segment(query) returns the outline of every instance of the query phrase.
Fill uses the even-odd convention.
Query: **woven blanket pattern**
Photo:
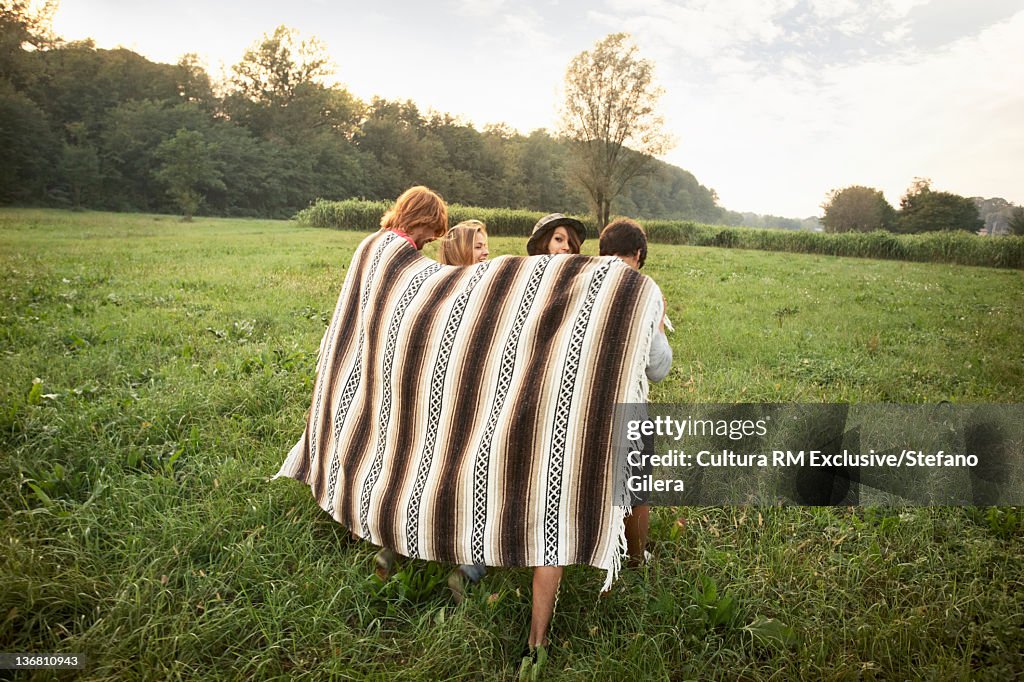
[[[308,483],[319,506],[357,535],[409,557],[500,566],[590,564],[617,573],[623,544],[623,510],[613,504],[616,483],[612,417],[617,403],[646,401],[647,384],[644,372],[652,334],[663,305],[655,283],[615,259],[575,256],[501,257],[469,267],[442,266],[393,233],[380,231],[364,240],[355,253],[319,353],[314,389],[305,431],[277,474]]]

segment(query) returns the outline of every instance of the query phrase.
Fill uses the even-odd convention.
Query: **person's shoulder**
[[[659,286],[655,280],[644,272],[634,270],[633,272],[639,277],[643,284],[645,292],[652,296],[657,296],[660,300],[662,293]]]
[[[602,263],[607,262],[612,271],[616,272],[619,277],[624,281],[634,281],[646,288],[651,288],[660,294],[660,289],[653,279],[644,273],[634,269],[617,256],[607,255],[603,256],[590,256],[590,258]]]
[[[377,246],[390,237],[387,231],[379,230],[365,236],[355,249],[352,258],[353,262],[360,261],[369,258],[374,254],[379,252]]]
[[[648,282],[648,286],[656,293],[660,296],[662,292],[661,291],[660,287],[654,279],[647,275],[644,275]]]
[[[369,234],[362,240],[357,248],[360,250],[376,245],[382,242],[395,242],[400,246],[405,245],[410,247],[415,250],[415,244],[408,238],[399,233],[392,230],[387,230],[381,229]]]

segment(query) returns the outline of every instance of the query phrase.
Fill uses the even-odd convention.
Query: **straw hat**
[[[540,249],[540,244],[551,231],[560,226],[564,226],[574,229],[581,243],[586,239],[586,228],[582,222],[574,218],[568,217],[560,213],[552,213],[540,219],[535,225],[527,245],[527,254],[532,255],[543,255]]]

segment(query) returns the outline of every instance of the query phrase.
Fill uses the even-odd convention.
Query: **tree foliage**
[[[127,49],[100,50],[90,41],[68,43],[36,37],[47,33],[46,21],[32,19],[13,42],[19,77],[0,79],[0,201],[102,209],[288,217],[317,199],[362,198],[392,200],[411,184],[428,184],[453,203],[575,213],[587,211],[588,198],[574,181],[569,141],[538,129],[525,136],[501,124],[481,130],[449,114],[422,111],[410,101],[380,99],[364,103],[343,88],[325,83],[329,68],[323,47],[282,26],[259,39],[242,57],[224,84],[214,84],[194,55],[185,55],[175,64],[156,64]],[[650,173],[621,192],[619,207],[636,218],[680,218],[718,223],[729,218],[712,192],[684,170],[650,159]],[[200,140],[195,149],[199,173],[191,180],[171,168],[183,163],[187,138]]]
[[[51,131],[45,113],[30,99],[0,81],[0,202],[25,202],[44,195],[59,153],[59,142]]]
[[[361,113],[354,98],[347,91],[324,86],[322,80],[332,72],[326,50],[315,38],[303,39],[293,30],[279,25],[272,34],[266,35],[245,53],[241,61],[232,68],[231,89],[225,101],[226,113],[262,137],[279,137],[293,141],[312,130],[328,128],[350,136],[355,122]]]
[[[176,81],[178,94],[183,102],[193,103],[211,112],[216,106],[216,102],[210,77],[200,63],[197,54],[189,53],[182,56],[177,63],[178,76]]]
[[[971,199],[946,192],[938,192],[931,189],[929,180],[918,178],[902,198],[898,224],[899,232],[916,233],[933,231],[962,230],[976,232],[984,226],[984,222],[980,219],[978,209]]]
[[[160,160],[161,166],[155,173],[156,179],[167,187],[167,192],[183,211],[185,220],[189,222],[205,198],[205,191],[209,189],[223,189],[222,174],[214,161],[209,147],[201,133],[180,128],[174,136],[161,143],[156,151],[156,158]]]
[[[263,36],[255,45],[246,51],[241,61],[233,67],[232,83],[241,95],[254,102],[283,105],[293,101],[305,85],[317,83],[330,73],[329,59],[323,46],[314,37],[303,41],[294,30],[282,25],[276,28],[272,34]]]
[[[1024,236],[1024,207],[1017,206],[1012,208],[1008,226],[1011,234],[1019,236]]]
[[[99,181],[99,162],[96,148],[88,139],[84,124],[80,123],[67,125],[69,141],[64,143],[62,163],[61,169],[63,174],[63,178],[70,190],[73,209],[81,209],[83,205],[83,198],[93,191]]]
[[[1008,201],[999,197],[992,198],[972,197],[971,200],[978,210],[979,216],[984,223],[982,233],[993,236],[999,236],[1013,234],[1012,223],[1016,207]]]
[[[569,63],[565,78],[565,91],[560,120],[560,133],[572,142],[576,161],[575,174],[591,200],[599,225],[607,224],[613,203],[630,181],[651,166],[652,157],[662,154],[671,147],[671,140],[662,130],[663,120],[657,112],[657,103],[663,91],[654,83],[654,63],[638,56],[638,48],[626,33],[608,35],[590,50],[582,52]]]
[[[32,72],[31,58],[24,48],[29,45],[36,50],[51,46],[54,41],[51,29],[52,19],[58,5],[57,0],[44,0],[40,3],[29,0],[0,0],[0,79],[21,87],[30,81]]]
[[[876,230],[891,230],[896,223],[896,211],[878,189],[855,185],[830,192],[826,201],[822,206],[824,213],[821,222],[827,232],[868,232]]]

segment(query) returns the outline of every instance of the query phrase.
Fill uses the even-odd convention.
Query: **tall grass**
[[[313,227],[369,231],[380,229],[381,219],[391,204],[388,202],[351,199],[336,201],[318,199],[315,203],[297,213],[295,217],[299,224]]]
[[[390,206],[391,202],[357,200],[351,199],[340,201],[317,200],[314,204],[298,213],[295,218],[300,224],[315,227],[367,231],[379,229],[382,217]],[[454,225],[468,219],[482,220],[487,226],[488,233],[497,236],[528,236],[537,220],[545,214],[538,212],[516,209],[476,208],[452,203],[449,207],[449,224]]]
[[[530,574],[523,570],[495,569],[456,607],[443,585],[450,566],[412,561],[387,585],[372,576],[373,546],[357,541],[316,507],[308,490],[291,480],[269,481],[303,427],[317,348],[360,233],[297,228],[276,221],[199,219],[190,225],[165,216],[2,210],[0,214],[0,647],[1,652],[80,653],[89,659],[79,679],[514,679],[529,617]],[[603,575],[584,566],[567,569],[551,634],[555,645],[545,679],[1017,679],[1024,673],[1020,633],[1024,622],[1024,522],[1019,509],[706,508],[654,509],[651,534],[654,560],[647,569],[625,572],[608,597],[597,598]],[[676,360],[668,379],[652,388],[652,401],[708,402],[771,401],[1024,402],[1024,320],[1014,304],[1024,297],[1024,280],[1019,272],[654,244],[645,269],[662,285],[677,332],[670,337]],[[522,238],[494,237],[491,253],[522,253]]]
[[[1024,237],[982,237],[964,232],[940,232],[911,235],[899,235],[887,232],[827,234],[798,231],[704,225],[688,221],[642,220],[651,242],[676,245],[705,246],[866,258],[1024,269]],[[389,203],[357,200],[333,201],[319,200],[295,216],[301,225],[357,230],[379,230],[380,220]],[[474,208],[455,204],[449,207],[451,225],[472,218],[484,221],[491,235],[528,237],[541,212],[514,209]],[[586,225],[591,237],[600,233],[592,216],[576,216]]]

